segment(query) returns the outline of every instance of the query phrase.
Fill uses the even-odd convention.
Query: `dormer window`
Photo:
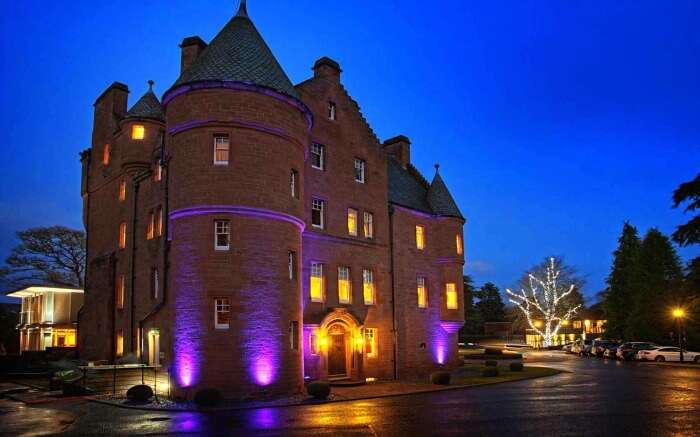
[[[333,102],[329,102],[328,105],[328,119],[331,120],[336,120],[336,104]]]
[[[133,125],[132,128],[132,139],[137,140],[143,140],[145,135],[145,127],[142,125]]]

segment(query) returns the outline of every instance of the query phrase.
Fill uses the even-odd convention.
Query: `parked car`
[[[589,339],[584,340],[580,339],[575,341],[572,347],[571,352],[580,355],[588,355],[590,352],[593,340]]]
[[[622,360],[634,360],[637,352],[641,350],[647,350],[652,349],[658,346],[653,343],[647,342],[626,342],[619,346],[616,353],[617,359]]]
[[[574,343],[573,342],[565,344],[562,348],[562,350],[567,353],[572,353],[572,348],[574,345]]]
[[[608,344],[603,353],[603,357],[607,359],[616,359],[616,354],[618,349],[620,345],[618,343],[612,342]]]
[[[651,360],[659,362],[670,361],[680,361],[680,349],[676,347],[659,347],[649,350],[641,350],[637,352],[637,359],[646,361],[647,360]],[[683,350],[684,361],[700,363],[700,353]]]
[[[608,346],[614,343],[609,340],[595,339],[592,343],[591,347],[590,354],[597,357],[602,357],[605,351]]]

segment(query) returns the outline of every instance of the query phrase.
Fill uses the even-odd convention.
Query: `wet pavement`
[[[142,434],[271,435],[325,436],[330,435],[366,436],[453,435],[678,435],[687,436],[700,435],[700,368],[677,368],[650,364],[608,361],[553,353],[528,354],[526,362],[535,365],[534,361],[570,372],[539,379],[456,390],[368,400],[293,407],[269,408],[210,414],[153,412],[117,408],[83,401],[69,401],[29,408],[12,404],[22,412],[7,410],[9,404],[0,404],[0,433],[20,435],[24,432],[70,435]],[[25,422],[33,409],[38,420],[33,424]],[[58,414],[60,419],[50,421],[44,420]]]

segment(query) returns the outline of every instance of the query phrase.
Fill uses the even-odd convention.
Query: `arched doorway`
[[[353,379],[361,377],[362,360],[361,347],[354,347],[362,337],[362,327],[354,317],[344,309],[336,309],[325,317],[319,328],[319,334],[323,340],[323,348],[325,369],[321,372],[330,379],[349,378]]]
[[[348,376],[348,340],[349,334],[343,323],[333,323],[328,330],[328,337],[329,341],[328,348],[328,373],[329,377],[344,377]]]

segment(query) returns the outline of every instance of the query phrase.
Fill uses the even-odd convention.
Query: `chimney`
[[[93,140],[97,139],[101,142],[112,134],[118,128],[118,121],[126,114],[127,110],[128,97],[129,91],[127,85],[119,82],[114,82],[97,98],[94,104]]]
[[[410,163],[410,146],[411,142],[405,135],[400,135],[387,140],[383,144],[384,150],[389,154],[394,156],[401,164],[405,169]]]
[[[181,49],[181,73],[185,71],[203,51],[208,45],[198,36],[185,37],[179,46]]]
[[[340,74],[342,71],[339,64],[335,61],[329,58],[324,56],[316,61],[313,67],[314,75],[315,78],[329,78],[338,84],[340,81]]]

